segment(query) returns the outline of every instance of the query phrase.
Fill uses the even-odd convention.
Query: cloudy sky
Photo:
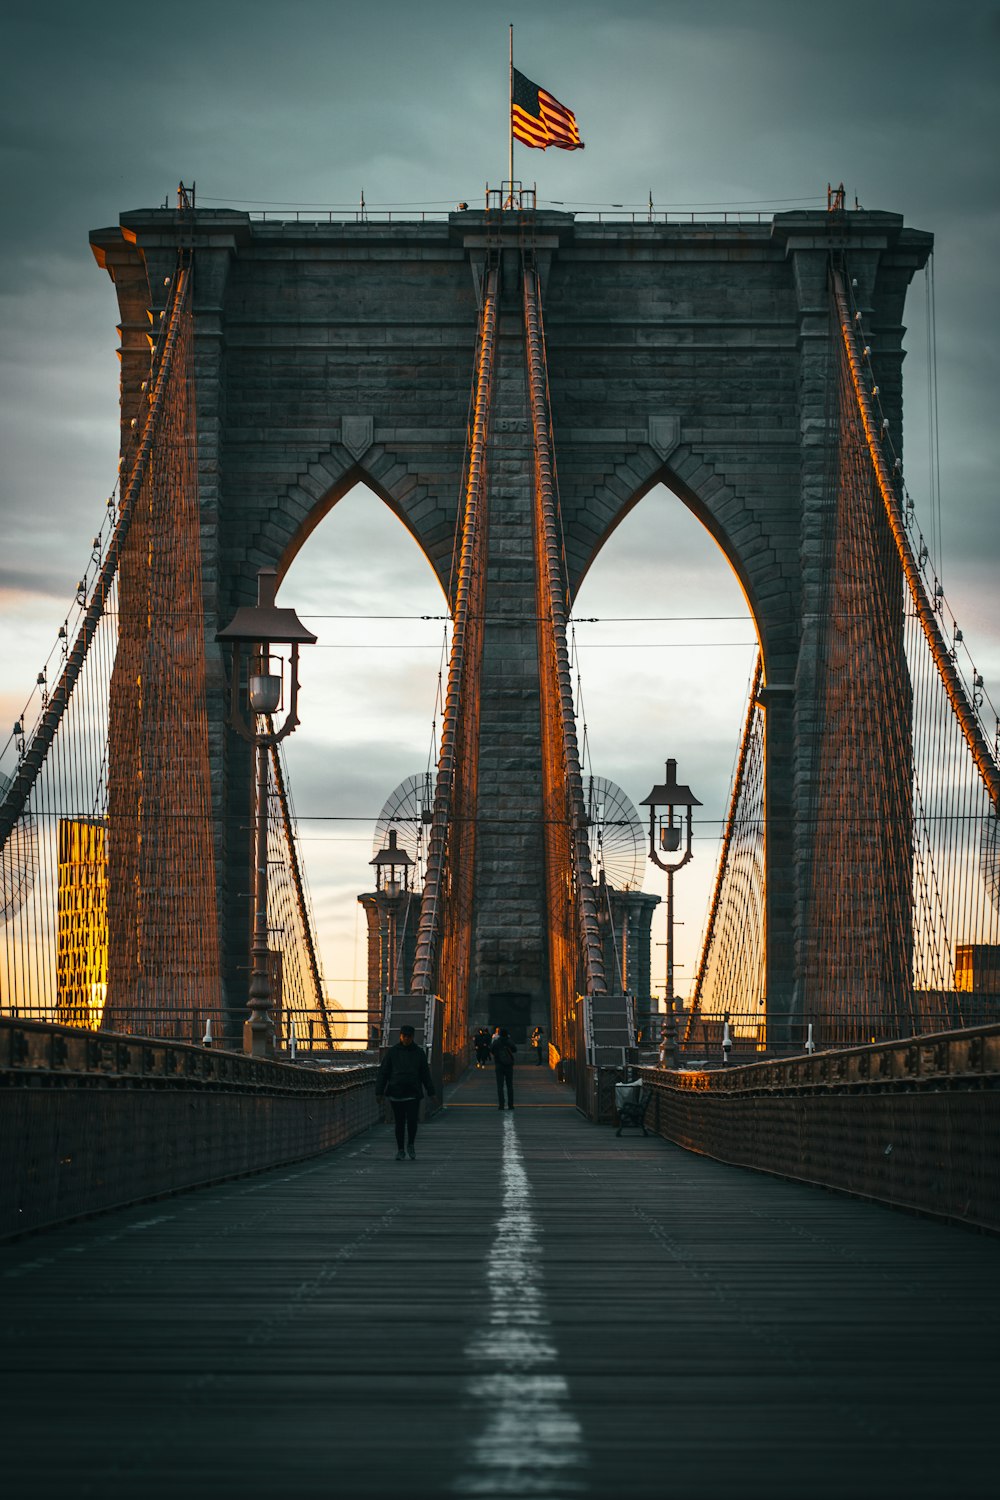
[[[109,0],[98,8],[40,0],[6,7],[0,37],[6,68],[1,104],[4,200],[0,246],[0,502],[5,532],[0,565],[0,741],[23,704],[70,600],[114,480],[117,458],[116,305],[112,285],[91,259],[86,234],[127,210],[172,201],[178,180],[197,182],[198,202],[259,210],[284,206],[352,211],[363,191],[371,209],[447,210],[505,175],[507,21],[514,21],[517,64],[577,111],[585,153],[519,153],[515,174],[538,182],[539,200],[581,210],[646,205],[683,213],[821,206],[831,179],[867,208],[895,211],[934,236],[941,487],[937,511],[928,458],[927,285],[922,275],[910,290],[906,414],[907,476],[925,532],[940,533],[939,574],[995,700],[1000,692],[1000,623],[996,609],[1000,266],[997,142],[1000,138],[1000,4],[786,0],[549,0],[544,5],[439,3],[183,0],[155,10]],[[303,723],[288,752],[331,991],[348,1005],[363,971],[354,896],[367,885],[373,820],[394,785],[427,766],[443,623],[376,619],[380,614],[441,615],[444,601],[411,540],[372,497],[356,490],[320,527],[289,573],[281,597],[315,619],[321,641],[306,672]],[[691,971],[752,656],[753,629],[725,561],[674,496],[654,492],[618,531],[587,579],[576,613],[602,621],[577,627],[592,766],[639,801],[672,753],[706,806],[696,862],[678,884],[684,960]]]

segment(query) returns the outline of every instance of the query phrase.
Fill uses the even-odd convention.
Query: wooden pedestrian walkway
[[[699,1159],[660,1140],[588,1124],[546,1069],[517,1068],[514,1113],[497,1111],[493,1073],[470,1071],[449,1093],[449,1107],[419,1133],[416,1162],[396,1162],[391,1130],[380,1126],[322,1159],[110,1215],[1,1247],[5,1492],[12,1497],[197,1497],[605,1497],[911,1500],[996,1494],[994,1430],[1000,1302],[996,1240]]]

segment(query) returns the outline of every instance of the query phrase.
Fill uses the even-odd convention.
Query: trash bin
[[[614,1088],[616,1112],[621,1115],[623,1108],[635,1108],[639,1102],[641,1090],[641,1083],[638,1079],[632,1082],[620,1082],[615,1084]]]
[[[643,1088],[641,1080],[627,1083],[616,1083],[615,1088],[615,1104],[619,1122],[616,1135],[620,1136],[623,1128],[630,1127],[641,1128],[644,1136],[648,1134],[645,1127],[644,1118],[650,1097],[650,1091]]]

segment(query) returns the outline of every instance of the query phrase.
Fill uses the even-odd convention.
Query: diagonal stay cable
[[[110,539],[72,648],[67,654],[60,673],[0,807],[0,848],[4,847],[22,813],[50,749],[86,659],[112,589],[123,548],[157,434],[174,351],[189,300],[190,270],[182,266],[174,279],[166,333],[137,455],[119,510],[118,519]]]
[[[995,809],[1000,810],[1000,772],[980,726],[974,707],[969,701],[925,586],[904,525],[899,500],[883,450],[872,400],[863,378],[862,361],[850,316],[842,276],[834,269],[834,291],[841,331],[870,455],[893,537],[918,618],[946,692]]]

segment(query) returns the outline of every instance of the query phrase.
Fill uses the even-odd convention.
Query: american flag
[[[527,146],[542,149],[553,146],[569,150],[584,149],[574,113],[559,102],[546,90],[537,85],[515,69],[513,73],[513,89],[511,111],[511,126],[513,137]]]

